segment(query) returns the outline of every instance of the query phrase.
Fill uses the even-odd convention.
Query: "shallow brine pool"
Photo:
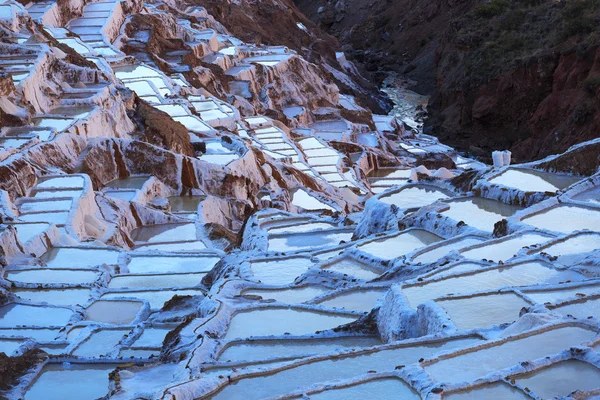
[[[226,334],[225,340],[255,336],[283,335],[287,333],[294,335],[300,335],[313,334],[317,331],[326,330],[355,321],[356,317],[325,313],[291,309],[259,309],[257,310],[239,312],[233,316]]]
[[[442,211],[442,214],[456,221],[463,221],[468,225],[484,231],[493,231],[495,223],[503,219],[511,216],[516,212],[522,209],[522,207],[507,204],[497,201],[484,198],[473,197],[471,198],[452,200],[447,202],[450,208],[446,211]]]
[[[382,259],[390,259],[400,257],[417,249],[431,244],[443,239],[436,235],[421,229],[412,229],[395,236],[382,239],[378,239],[358,246],[359,249]]]
[[[580,180],[582,178],[566,175],[561,175],[534,170],[510,168],[490,180],[490,183],[503,185],[508,187],[512,187],[527,192],[554,192],[567,187]]]

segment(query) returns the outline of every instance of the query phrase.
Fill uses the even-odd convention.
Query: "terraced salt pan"
[[[14,282],[40,284],[87,284],[92,283],[97,280],[98,276],[96,271],[88,270],[51,269],[50,269],[27,269],[29,270],[7,271],[5,276],[7,280]]]
[[[250,263],[254,279],[269,285],[285,285],[293,283],[296,278],[306,272],[313,264],[308,258],[288,258],[287,259],[283,259],[268,261],[259,261]]]
[[[590,189],[574,196],[573,195],[573,200],[591,203],[592,204],[600,205],[600,187],[595,187],[597,188]]]
[[[555,269],[538,262],[526,262],[517,265],[495,267],[469,274],[446,276],[436,281],[432,281],[418,285],[404,286],[402,290],[410,305],[414,307],[428,300],[452,294],[465,294],[490,290],[495,290],[504,287],[534,285],[534,284],[563,282],[568,280],[575,281],[582,280],[583,276],[575,272]]]
[[[529,246],[547,241],[551,239],[547,236],[535,233],[528,233],[493,241],[476,246],[470,249],[461,251],[461,253],[464,257],[476,260],[485,259],[491,261],[504,261],[513,257],[524,247]]]
[[[132,176],[127,178],[119,179],[114,180],[107,183],[105,187],[117,189],[133,189],[137,190],[141,189],[145,183],[150,177],[148,174],[143,176]]]
[[[394,370],[396,366],[416,363],[421,357],[428,357],[440,352],[471,345],[477,343],[479,339],[459,339],[445,341],[424,345],[418,344],[386,350],[362,353],[354,355],[345,355],[335,359],[327,359],[293,367],[267,375],[247,378],[236,381],[226,386],[219,392],[211,397],[216,400],[224,399],[231,400],[253,400],[268,398],[289,393],[300,388],[320,382],[351,378],[368,372],[372,370],[380,372]]]
[[[25,396],[26,400],[63,400],[67,398],[71,398],[76,393],[78,398],[83,399],[96,399],[104,396],[108,393],[109,387],[108,374],[118,366],[111,364],[70,364],[67,368],[57,364],[49,364],[44,366],[40,374],[28,390]]]
[[[113,265],[118,264],[119,251],[89,248],[52,248],[41,257],[49,268],[66,269],[85,269],[94,267],[102,264]]]
[[[461,262],[446,268],[439,268],[431,272],[424,274],[427,278],[432,280],[444,276],[455,275],[467,272],[474,272],[483,268],[487,268],[487,265],[478,264],[473,262]]]
[[[455,299],[441,300],[437,300],[436,303],[443,308],[458,330],[483,329],[498,325],[505,323],[511,323],[518,319],[521,308],[530,306],[530,304],[515,294],[511,293],[506,293],[502,294],[494,294]]]
[[[436,261],[450,252],[481,243],[486,240],[485,238],[473,236],[469,236],[458,240],[452,240],[438,243],[438,244],[445,243],[441,245],[435,245],[419,254],[411,260],[414,263],[430,263]]]
[[[584,295],[589,295],[597,293],[600,293],[600,283],[596,284],[581,286],[571,286],[568,288],[554,288],[546,290],[525,290],[522,292],[535,302],[540,304],[549,303],[556,303],[567,300],[581,297]]]
[[[220,259],[216,257],[204,257],[150,256],[136,256],[131,259],[127,266],[131,274],[173,273],[209,272]]]
[[[86,320],[103,323],[120,325],[132,323],[136,318],[144,303],[137,301],[123,301],[113,300],[109,301],[103,300],[98,300],[91,304],[86,310]]]
[[[142,334],[134,343],[133,346],[141,348],[155,348],[159,349],[162,348],[163,342],[166,336],[169,332],[175,328],[175,326],[171,327],[149,327],[145,328]]]
[[[112,300],[124,298],[144,300],[148,301],[151,309],[161,309],[165,303],[170,300],[176,295],[181,296],[196,296],[203,295],[203,291],[196,289],[179,289],[177,290],[163,290],[141,291],[111,292],[103,294],[100,298],[103,300]]]
[[[546,229],[557,232],[568,233],[579,230],[588,229],[594,231],[600,231],[600,211],[591,208],[569,205],[560,205],[539,213],[523,218],[522,222],[541,229]]]
[[[54,326],[63,326],[67,324],[73,313],[72,311],[66,308],[62,308],[39,306],[35,306],[16,304],[10,304],[0,307],[0,327],[37,326],[49,327]]]
[[[373,267],[372,266],[349,257],[345,257],[323,265],[321,268],[328,271],[332,271],[353,276],[359,279],[370,280],[379,276],[383,271]]]
[[[172,196],[168,198],[171,208],[172,212],[197,212],[198,207],[200,202],[205,199],[205,196]]]
[[[49,229],[50,224],[46,223],[20,223],[11,225],[17,230],[17,236],[20,242],[24,244]]]
[[[108,285],[108,289],[124,289],[129,288],[133,289],[152,288],[192,287],[200,284],[202,279],[207,274],[203,273],[192,273],[188,274],[160,275],[128,275],[116,276],[112,278]]]
[[[577,390],[584,391],[588,391],[600,388],[600,370],[588,363],[576,360],[567,360],[552,365],[546,368],[526,374],[514,377],[515,381],[519,384],[529,389],[536,395],[543,399],[554,398],[560,396],[567,396]]]
[[[12,355],[24,342],[21,340],[12,340],[0,339],[0,353],[3,353],[8,356]]]
[[[303,233],[294,234],[270,235],[268,241],[268,250],[277,252],[296,251],[303,250],[308,248],[313,249],[323,247],[329,247],[337,245],[341,242],[346,242],[350,240],[353,234],[353,231],[342,231],[336,230],[334,231],[323,231]]]
[[[132,231],[131,236],[135,242],[140,242],[153,243],[172,242],[196,240],[196,229],[195,224],[169,224],[151,225],[143,226]]]
[[[46,200],[44,201],[30,201],[22,203],[19,208],[21,213],[34,212],[57,211],[63,211],[70,210],[72,204],[72,200]]]
[[[553,308],[553,311],[557,312],[565,316],[570,315],[576,318],[581,319],[587,319],[590,317],[592,317],[600,319],[600,298],[595,298],[593,299],[588,299],[584,301],[579,301],[575,302],[565,305],[559,307]]]
[[[281,335],[287,333],[294,335],[300,335],[313,334],[317,331],[326,330],[355,321],[356,317],[325,313],[291,309],[256,309],[258,310],[245,311],[235,314],[232,319],[224,339],[229,340],[237,338],[245,338],[255,336]]]
[[[43,180],[36,185],[36,189],[48,189],[52,188],[73,189],[82,189],[84,186],[84,179],[80,176],[66,176],[62,177],[54,177]]]
[[[379,379],[340,388],[310,394],[310,399],[327,400],[361,400],[370,398],[377,399],[390,399],[395,398],[405,400],[419,400],[422,398],[413,389],[402,380],[395,378]]]
[[[79,190],[36,190],[33,196],[36,199],[65,198],[63,197],[79,197],[83,191]]]
[[[12,292],[23,299],[32,301],[41,304],[45,303],[59,306],[84,305],[89,299],[91,291],[88,289],[53,289],[49,290],[35,289],[17,289]]]
[[[582,178],[566,175],[561,175],[534,170],[510,168],[506,170],[499,175],[488,181],[493,184],[498,184],[519,189],[526,192],[554,192],[567,187],[580,180]]]
[[[595,336],[595,332],[577,327],[561,327],[525,337],[514,339],[492,347],[480,349],[440,360],[424,367],[424,368],[436,382],[455,383],[474,380],[493,372],[508,368],[522,361],[534,360],[555,354],[561,351],[588,341]]]
[[[265,299],[273,299],[280,302],[290,304],[297,304],[305,302],[325,293],[328,291],[326,288],[318,286],[306,286],[306,287],[272,290],[274,289],[250,289],[242,291],[242,295],[248,295],[259,296]]]
[[[173,242],[157,244],[141,245],[135,247],[134,251],[141,252],[157,251],[174,252],[198,252],[202,251],[206,249],[206,245],[201,241],[195,241]]]
[[[72,354],[78,357],[98,358],[109,354],[119,342],[123,339],[125,335],[132,331],[129,329],[123,329],[115,330],[105,329],[93,333],[91,337],[76,347]]]
[[[447,199],[451,196],[444,191],[433,186],[421,185],[413,186],[403,188],[396,192],[395,193],[387,194],[379,198],[379,200],[387,204],[392,204],[397,206],[402,209],[406,209],[419,208],[433,203],[441,199]]]
[[[334,228],[335,226],[334,224],[318,222],[309,222],[295,225],[287,226],[276,226],[268,228],[269,234],[292,233],[302,233],[311,231],[324,230]],[[269,223],[264,223],[261,227],[265,227]]]
[[[424,230],[418,229],[412,229],[394,236],[383,239],[379,239],[359,245],[358,249],[383,259],[390,259],[400,257],[417,249],[431,244],[441,240],[442,238]]]
[[[292,203],[298,207],[300,207],[306,210],[323,210],[337,211],[329,205],[322,202],[316,198],[312,196],[302,189],[298,189],[292,193]]]
[[[586,253],[596,250],[600,248],[600,234],[592,233],[582,233],[557,242],[548,246],[542,248],[537,252],[543,252],[559,258],[558,262],[565,265],[570,266],[577,264],[580,260],[584,258]]]
[[[443,395],[443,400],[474,400],[478,399],[493,400],[530,400],[531,398],[519,390],[510,386],[510,385],[503,383],[494,383],[475,387],[475,388],[469,390],[456,392],[447,395]]]
[[[9,338],[30,338],[38,342],[46,342],[53,341],[59,334],[59,329],[33,328],[16,328],[12,329],[0,328],[0,337]]]
[[[309,339],[272,340],[246,341],[232,342],[224,347],[216,359],[222,362],[230,362],[234,363],[249,362],[255,362],[268,359],[291,359],[306,356],[343,350],[345,349],[376,346],[381,344],[380,340],[374,337],[339,337],[337,338]]]
[[[473,197],[471,198],[451,200],[446,203],[450,207],[447,211],[442,211],[442,214],[457,221],[463,221],[468,225],[484,231],[493,231],[495,223],[503,219],[511,216],[516,212],[522,209],[521,207],[507,204],[497,201],[484,198]]]
[[[329,298],[318,303],[324,307],[366,312],[371,310],[374,306],[377,300],[382,297],[387,290],[387,288],[382,289],[368,289],[354,290],[338,294],[333,297]]]

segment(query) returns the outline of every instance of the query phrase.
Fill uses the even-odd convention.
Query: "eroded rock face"
[[[130,118],[135,122],[142,140],[173,152],[189,156],[194,156],[195,152],[190,141],[190,137],[188,132],[184,125],[175,121],[165,112],[158,110],[136,96],[132,110],[129,113]]]
[[[45,353],[36,349],[34,350],[30,350],[19,356],[13,357],[8,357],[5,353],[0,353],[0,390],[7,390],[16,383],[23,374],[44,360],[47,356]]]

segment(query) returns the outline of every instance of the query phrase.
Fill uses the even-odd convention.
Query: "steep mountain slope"
[[[600,68],[598,62],[600,3],[596,0],[578,0],[567,2],[494,0],[490,2],[470,1],[459,2],[445,1],[424,2],[413,0],[394,2],[339,1],[335,3],[298,0],[297,5],[314,20],[344,42],[346,51],[381,78],[389,71],[397,71],[417,81],[417,91],[433,95],[429,109],[431,117],[424,128],[452,145],[483,155],[494,149],[510,148],[518,161],[525,161],[564,151],[571,145],[597,137],[600,118],[599,104]]]

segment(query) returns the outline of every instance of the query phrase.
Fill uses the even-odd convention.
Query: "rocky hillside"
[[[443,140],[456,146],[483,155],[496,148],[510,148],[517,160],[527,161],[563,151],[573,144],[596,137],[600,121],[599,101],[600,69],[598,62],[600,3],[596,0],[578,0],[566,2],[494,0],[490,2],[472,1],[434,1],[404,0],[392,3],[382,0],[373,2],[359,1],[317,2],[309,0],[298,0],[297,5],[311,18],[343,42],[345,51],[381,80],[388,71],[397,71],[416,81],[417,91],[432,95],[429,120],[425,128]]]

